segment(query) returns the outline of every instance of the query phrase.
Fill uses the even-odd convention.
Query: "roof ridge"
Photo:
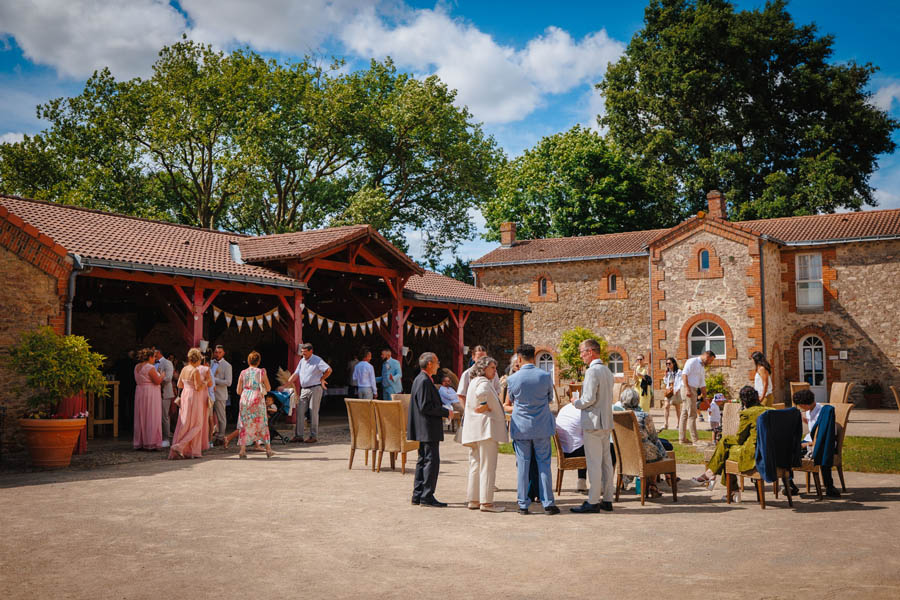
[[[142,217],[75,205],[64,204],[57,202],[22,197],[16,195],[0,193],[0,201],[4,198],[38,204],[51,206],[83,212],[123,218],[138,221],[182,228],[203,232],[245,238],[259,237],[248,234],[224,231],[217,229],[212,229],[156,219],[152,219],[147,217]]]
[[[271,234],[252,236],[245,236],[251,239],[270,239],[275,237],[302,234],[330,231],[335,231],[347,229],[362,228],[369,228],[372,226],[368,224],[359,224],[355,225],[349,225],[330,227],[323,227],[316,229],[302,230],[290,232],[286,232]]]
[[[593,238],[609,237],[614,236],[663,231],[671,230],[671,228],[638,229],[630,231],[583,235],[556,237],[530,238],[516,239],[516,243],[522,242],[539,241],[552,241],[575,240],[581,240]]]
[[[882,209],[851,211],[840,213],[822,213],[811,215],[795,215],[780,217],[775,217],[737,221],[731,223],[752,223],[778,221],[783,221],[795,219],[801,219],[855,215],[869,215],[877,213],[900,213],[900,208],[886,208]]]

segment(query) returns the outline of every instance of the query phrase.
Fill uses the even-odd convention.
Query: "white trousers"
[[[610,430],[584,430],[583,434],[585,455],[587,464],[588,476],[590,487],[588,498],[588,503],[595,504],[600,502],[602,493],[602,501],[613,502],[615,484],[610,449]]]
[[[467,493],[467,501],[485,504],[493,503],[495,480],[498,452],[498,442],[491,439],[477,442],[474,446],[468,446],[469,452],[469,463]]]

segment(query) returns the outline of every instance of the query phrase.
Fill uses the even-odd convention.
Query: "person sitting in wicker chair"
[[[753,387],[748,385],[743,387],[738,394],[742,405],[738,433],[722,437],[718,442],[714,453],[708,464],[705,473],[693,479],[695,483],[714,485],[716,476],[724,472],[726,460],[737,461],[741,471],[746,471],[754,468],[757,436],[756,422],[758,417],[769,408],[760,405],[759,395]]]
[[[652,419],[651,415],[643,410],[640,404],[641,398],[634,388],[628,387],[621,392],[619,401],[623,410],[633,410],[640,429],[642,446],[648,463],[661,460],[667,458],[667,450],[672,449],[666,447],[666,441],[659,438]],[[656,498],[661,496],[655,482],[650,482],[647,492],[647,497]]]

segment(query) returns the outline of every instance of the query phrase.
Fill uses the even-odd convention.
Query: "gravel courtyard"
[[[451,441],[445,442],[437,497],[452,504],[446,510],[410,506],[412,472],[370,472],[360,451],[352,470],[347,470],[348,449],[344,427],[330,427],[318,445],[275,446],[279,456],[269,460],[258,452],[241,462],[235,452],[218,449],[202,460],[175,461],[153,460],[81,470],[0,475],[0,594],[6,598],[297,598],[407,598],[419,595],[453,598],[897,598],[900,594],[900,475],[847,474],[848,491],[841,500],[819,502],[804,494],[791,510],[767,488],[767,510],[760,510],[753,493],[745,493],[741,505],[725,505],[720,487],[712,492],[692,486],[687,478],[700,472],[700,465],[678,466],[682,478],[677,505],[663,485],[664,497],[642,506],[632,490],[625,493],[612,514],[574,515],[567,511],[585,498],[574,492],[575,474],[567,473],[558,516],[515,513],[515,461],[510,455],[499,456],[497,500],[510,512],[491,515],[464,509],[466,450]]]

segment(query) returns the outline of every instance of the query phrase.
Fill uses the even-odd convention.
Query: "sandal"
[[[705,474],[707,473],[704,473],[697,477],[693,477],[692,480],[694,483],[701,484],[708,484],[711,480],[712,479]]]
[[[248,458],[246,453],[245,452],[241,452],[240,454],[239,452],[239,459],[246,459]]]
[[[479,502],[477,501],[469,501],[467,504],[467,508],[471,510],[478,510],[480,506]]]
[[[267,450],[266,453],[267,454],[267,458],[273,458],[271,457],[275,455],[275,452],[271,450]]]

